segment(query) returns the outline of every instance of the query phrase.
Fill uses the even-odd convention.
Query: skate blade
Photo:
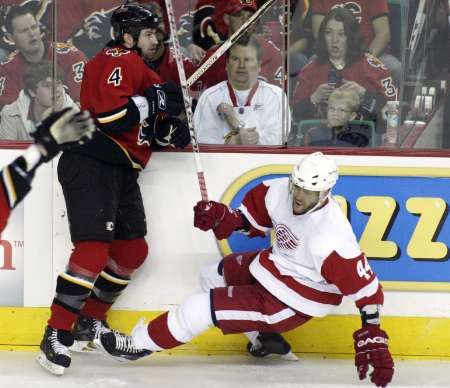
[[[281,355],[281,359],[285,360],[286,361],[297,361],[299,360],[297,356],[291,351],[290,352],[284,355]]]
[[[79,341],[75,340],[74,343],[69,349],[74,352],[81,353],[100,354],[101,352],[98,348],[94,341]]]
[[[37,363],[41,365],[43,368],[49,372],[54,375],[59,376],[63,375],[65,369],[63,366],[55,364],[49,361],[45,355],[41,350],[36,359]]]

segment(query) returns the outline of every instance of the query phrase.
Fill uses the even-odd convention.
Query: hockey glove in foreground
[[[161,112],[173,116],[177,116],[183,111],[184,107],[183,97],[181,89],[177,84],[167,82],[169,83],[156,84],[144,90],[144,94],[148,102],[149,108],[149,117]]]
[[[243,227],[244,225],[244,221],[240,212],[230,208],[224,204],[213,201],[199,201],[194,208],[194,226],[204,231],[212,229],[217,239],[221,240],[230,236],[234,231]]]
[[[155,140],[158,145],[164,147],[168,146],[172,146],[176,148],[184,148],[189,144],[191,139],[189,129],[185,122],[175,117],[167,117],[158,122],[155,131]]]
[[[376,325],[367,325],[353,333],[355,353],[355,365],[357,369],[360,381],[365,379],[370,365],[375,368],[371,374],[371,381],[378,387],[386,387],[392,379],[394,371],[394,365],[393,360],[388,348],[388,335]]]
[[[43,156],[42,160],[46,162],[52,159],[60,150],[70,148],[82,144],[91,139],[96,129],[92,119],[88,111],[78,112],[72,108],[68,108],[55,112],[51,114],[37,126],[36,130],[31,135],[35,140],[35,142],[39,147]]]

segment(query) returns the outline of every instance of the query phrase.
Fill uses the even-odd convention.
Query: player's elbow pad
[[[103,131],[107,133],[117,133],[129,131],[135,126],[139,124],[141,120],[140,113],[139,109],[134,102],[132,98],[130,98],[127,104],[113,111],[105,113],[100,116],[97,116],[97,126]]]

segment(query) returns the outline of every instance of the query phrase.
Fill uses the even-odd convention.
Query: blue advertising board
[[[448,205],[450,201],[450,169],[375,167],[339,167],[340,177],[334,189],[333,194],[351,223],[362,249],[369,259],[374,270],[387,289],[432,290],[450,290],[450,222],[448,216]],[[240,205],[245,194],[262,181],[290,175],[293,165],[268,165],[251,170],[239,177],[227,188],[222,197],[222,201],[235,208]],[[229,239],[218,242],[222,254],[254,250],[269,246],[271,236],[251,239],[239,233],[234,233]]]

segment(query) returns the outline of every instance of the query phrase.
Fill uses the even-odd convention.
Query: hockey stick
[[[242,36],[248,29],[251,26],[262,16],[266,13],[266,11],[278,0],[269,0],[265,3],[236,31],[215,51],[213,55],[209,58],[191,75],[187,81],[187,87],[190,88],[211,66],[238,40],[242,37]],[[171,1],[167,1],[168,4]]]
[[[194,154],[196,169],[201,195],[202,200],[208,201],[208,197],[204,175],[200,159],[200,152],[195,129],[193,125],[192,100],[189,94],[186,78],[179,41],[177,33],[174,11],[172,3],[172,0],[165,0],[169,22],[172,38],[174,53],[180,80],[180,84],[182,91],[186,113],[188,126],[189,128],[191,138],[191,142]]]
[[[410,69],[416,53],[415,52],[417,48],[419,39],[421,35],[425,20],[425,8],[426,0],[420,0],[415,19],[411,32],[409,44],[409,65]]]

